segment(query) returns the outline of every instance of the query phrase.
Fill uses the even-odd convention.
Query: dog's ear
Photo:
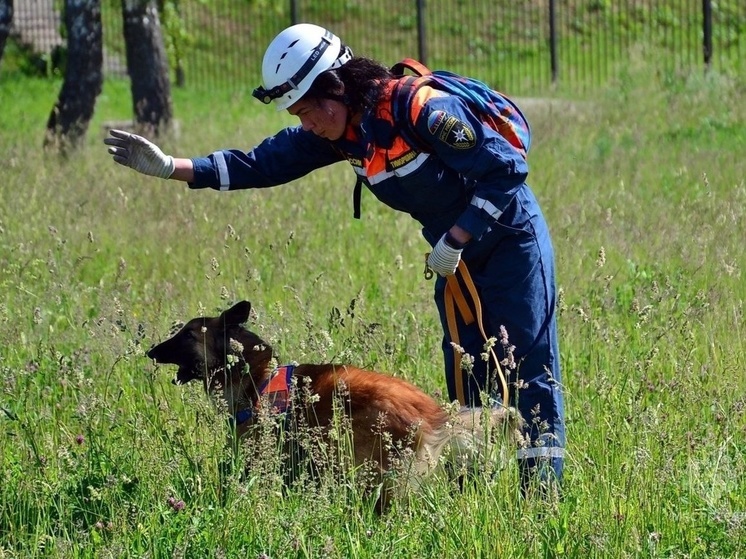
[[[225,311],[221,314],[220,319],[225,326],[231,326],[243,324],[248,321],[249,316],[251,309],[251,303],[247,301],[241,301]]]

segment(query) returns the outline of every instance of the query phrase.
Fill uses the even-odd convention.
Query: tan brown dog
[[[354,443],[354,462],[356,466],[373,464],[381,483],[394,462],[401,465],[403,455],[407,458],[406,471],[420,476],[430,471],[444,453],[461,465],[477,459],[486,442],[485,432],[511,436],[520,420],[514,411],[503,408],[475,410],[465,409],[454,416],[450,415],[432,398],[410,383],[398,378],[348,365],[324,364],[306,364],[277,368],[272,348],[255,334],[241,326],[249,320],[251,304],[243,300],[216,317],[200,317],[191,320],[170,338],[149,350],[146,354],[158,363],[178,365],[178,371],[174,382],[178,384],[201,379],[207,394],[223,399],[234,420],[238,437],[247,434],[256,422],[259,409],[292,415],[303,424],[327,434],[335,423],[335,413],[343,412],[349,421]],[[393,485],[389,484],[382,492],[378,507],[384,507]]]

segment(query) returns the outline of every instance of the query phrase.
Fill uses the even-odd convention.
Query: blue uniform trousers
[[[556,293],[553,249],[546,223],[531,193],[527,191],[514,199],[503,220],[471,247],[464,251],[464,259],[481,301],[485,334],[499,339],[494,348],[500,361],[506,356],[500,341],[500,327],[504,327],[511,345],[515,347],[513,354],[516,366],[513,370],[503,368],[510,390],[510,404],[517,408],[526,422],[525,433],[528,443],[517,451],[523,488],[538,474],[543,481],[551,475],[561,482],[564,459],[565,438],[564,413],[556,319]],[[478,406],[483,404],[481,394],[496,398],[500,396],[501,385],[495,382],[494,366],[480,358],[485,344],[477,322],[466,325],[457,312],[459,346],[474,358],[473,371],[461,375],[465,400],[464,405]],[[435,287],[435,299],[445,334],[443,344],[448,392],[451,400],[457,399],[454,351],[447,325],[444,297],[446,279],[438,276]]]

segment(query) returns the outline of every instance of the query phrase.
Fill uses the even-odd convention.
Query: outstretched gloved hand
[[[103,140],[105,144],[111,146],[108,151],[113,157],[114,161],[144,174],[161,178],[170,178],[175,169],[175,164],[172,156],[165,155],[158,146],[141,136],[120,130],[112,129],[109,136]]]
[[[449,245],[446,240],[447,235],[443,235],[434,247],[427,260],[428,266],[435,272],[441,276],[453,275],[457,268],[461,258],[462,249],[456,249]]]

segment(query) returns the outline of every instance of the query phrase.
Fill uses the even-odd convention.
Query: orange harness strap
[[[236,426],[254,417],[255,411],[261,407],[262,399],[266,397],[268,403],[271,407],[270,409],[277,413],[284,413],[289,411],[291,406],[291,394],[292,377],[295,365],[286,365],[277,368],[272,372],[270,376],[258,389],[258,393],[260,397],[256,404],[255,408],[250,407],[239,411],[233,419]]]
[[[457,308],[465,325],[470,325],[475,321],[475,317],[470,308],[460,284],[455,274],[446,277],[445,298],[445,304],[446,320],[452,343],[456,345],[460,345],[455,309]],[[499,361],[488,339],[483,326],[481,303],[476,288],[464,262],[460,260],[457,271],[461,276],[470,296],[476,315],[476,321],[496,371],[502,393],[503,405],[507,406],[509,402],[508,384]],[[454,347],[454,358],[456,393],[458,401],[463,405],[467,405],[464,392],[463,373],[461,366],[461,352]]]

